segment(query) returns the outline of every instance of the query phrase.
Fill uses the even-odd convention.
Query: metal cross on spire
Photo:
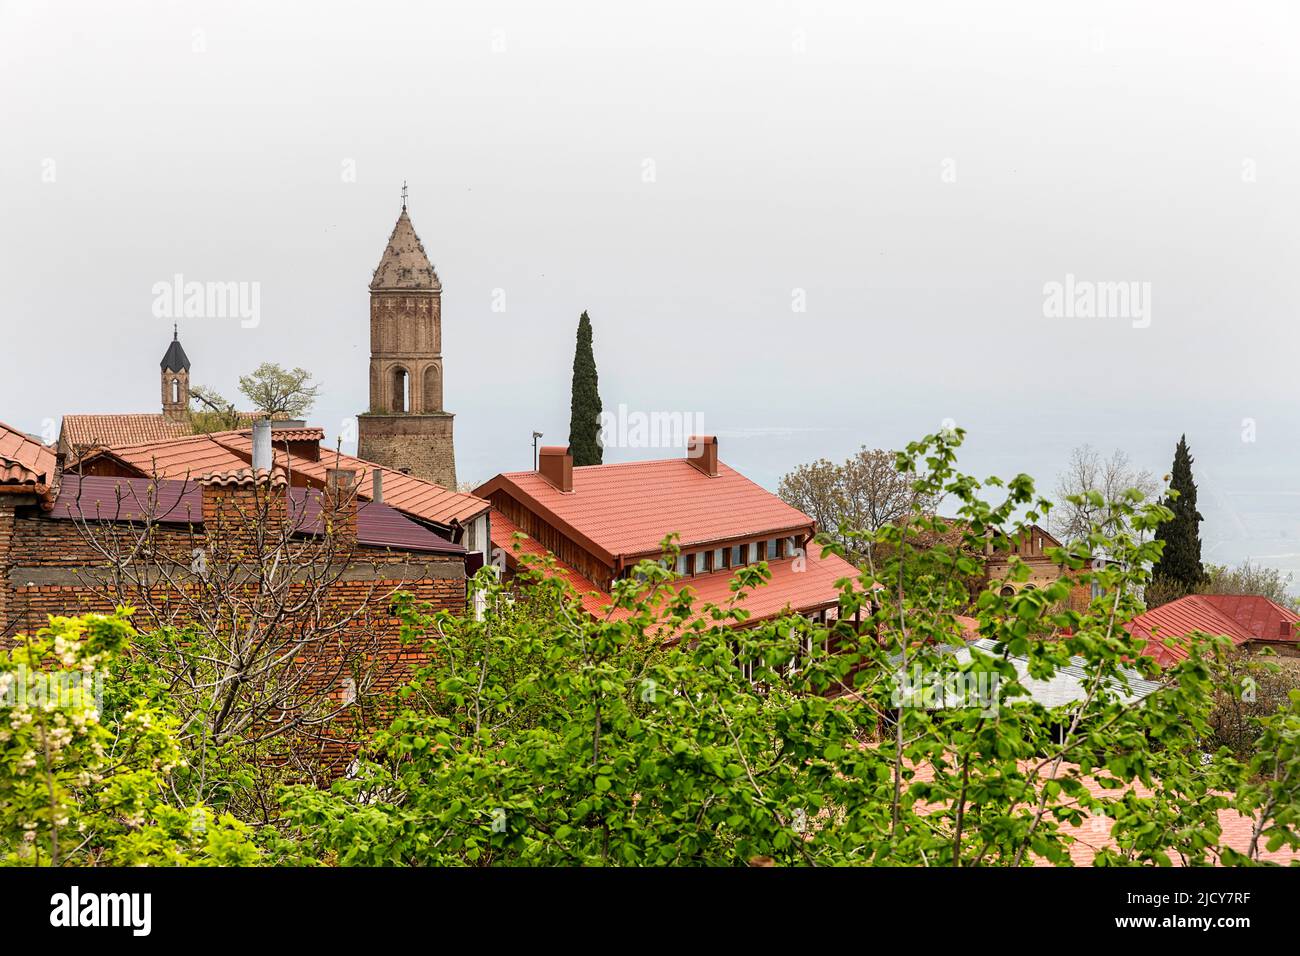
[[[408,191],[407,187],[407,183],[404,179],[402,190],[402,209],[406,211],[407,205],[407,197]]]

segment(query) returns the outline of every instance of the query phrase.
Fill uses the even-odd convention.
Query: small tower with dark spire
[[[370,407],[358,420],[358,457],[435,482],[446,488],[455,490],[455,466],[453,440],[453,416],[443,409],[443,365],[441,351],[441,283],[420,242],[407,211],[404,184],[402,210],[370,284],[370,328],[371,350],[369,383]]]
[[[171,421],[187,421],[190,396],[189,375],[190,363],[178,339],[178,330],[174,325],[174,336],[160,363],[161,375],[162,408],[164,417]]]

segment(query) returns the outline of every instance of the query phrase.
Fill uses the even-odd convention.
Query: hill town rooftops
[[[93,461],[108,459],[119,463],[141,476],[175,479],[194,478],[207,473],[249,468],[253,456],[250,430],[220,432],[110,447],[87,456],[83,467],[93,467]],[[291,484],[325,485],[328,469],[337,466],[358,471],[358,498],[373,499],[373,463],[348,455],[319,449],[320,428],[273,429],[271,437],[276,466],[285,468]],[[486,501],[469,494],[449,490],[428,481],[386,468],[380,470],[383,502],[416,518],[440,525],[465,524],[488,511],[491,506]],[[316,444],[311,455],[299,453],[298,443]]]

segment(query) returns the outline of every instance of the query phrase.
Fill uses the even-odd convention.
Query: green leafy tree
[[[1163,504],[1172,512],[1171,517],[1156,530],[1156,538],[1165,543],[1159,559],[1153,568],[1152,576],[1158,591],[1175,596],[1191,593],[1201,586],[1205,578],[1205,573],[1201,560],[1201,544],[1199,529],[1202,516],[1197,509],[1197,489],[1192,472],[1193,460],[1184,434],[1177,445],[1169,481],[1169,494]]]
[[[598,390],[598,378],[592,343],[593,338],[592,327],[588,314],[584,310],[579,322],[573,367],[569,445],[575,466],[596,465],[603,462],[603,450],[599,440],[600,420],[602,405]]]
[[[1205,565],[1205,578],[1197,589],[1199,593],[1211,594],[1256,595],[1265,597],[1285,607],[1292,607],[1298,602],[1290,593],[1292,575],[1277,569],[1254,563],[1248,559],[1236,567],[1211,564]]]
[[[820,529],[837,537],[856,561],[863,557],[853,545],[862,539],[853,532],[874,531],[908,514],[918,505],[927,510],[934,508],[934,501],[919,499],[912,477],[899,472],[895,466],[895,453],[879,449],[864,448],[839,465],[825,459],[798,466],[780,479],[777,492],[782,499],[815,519]]]
[[[304,417],[314,404],[318,396],[320,385],[311,381],[311,373],[301,368],[286,370],[274,363],[262,363],[254,372],[239,378],[239,390],[250,402],[254,410],[271,417],[294,419]]]
[[[247,427],[250,418],[265,416],[280,419],[302,418],[309,412],[318,397],[320,385],[311,381],[311,373],[301,368],[287,370],[274,363],[262,363],[257,369],[239,378],[239,390],[251,404],[251,410],[245,413],[214,389],[206,386],[195,386],[190,393],[191,402],[190,419],[191,425],[196,434]]]
[[[526,570],[507,592],[486,570],[476,582],[486,610],[480,619],[399,607],[411,638],[423,634],[437,653],[412,685],[398,718],[362,750],[353,774],[330,788],[290,787],[281,802],[305,854],[328,862],[375,865],[735,865],[756,864],[1026,865],[1039,860],[1067,866],[1085,820],[1103,829],[1086,833],[1103,864],[1201,864],[1223,859],[1219,813],[1230,806],[1246,770],[1228,751],[1204,752],[1214,689],[1225,677],[1226,638],[1193,643],[1186,658],[1162,672],[1121,625],[1142,607],[1136,595],[1163,546],[1150,534],[1173,513],[1129,490],[1104,510],[1121,520],[1091,528],[1080,549],[1052,549],[1068,572],[1061,581],[1009,595],[983,590],[972,610],[966,584],[987,541],[1004,548],[1051,509],[1027,476],[982,482],[955,469],[959,431],[912,444],[896,461],[921,495],[953,501],[962,541],[921,506],[862,538],[883,544],[858,578],[842,581],[838,619],[824,625],[799,616],[749,622],[742,599],[770,576],[764,563],[738,570],[727,603],[698,606],[689,587],[671,571],[676,542],[664,540],[664,561],[643,561],[630,578],[616,582],[609,612],[591,616],[548,559],[519,558]],[[1289,782],[1250,792],[1247,804],[1266,844],[1300,846]],[[1081,697],[1052,707],[1029,695],[1028,678],[1047,682],[1068,666],[1080,682]],[[953,655],[969,612],[993,649]],[[1294,761],[1284,724],[1271,724],[1276,739],[1259,770]],[[1075,583],[1100,585],[1101,594],[1085,611],[1063,609]],[[910,674],[926,686],[986,689],[974,698],[914,694]],[[1161,685],[1135,707],[1130,694],[1135,668]],[[1027,580],[1029,567],[1013,557],[1010,576]],[[1107,553],[1106,566],[1089,567],[1084,555]]]
[[[230,816],[199,803],[178,806],[173,782],[186,763],[177,719],[156,696],[157,687],[141,662],[132,661],[129,648],[134,635],[125,609],[115,613],[53,618],[33,635],[18,635],[12,649],[0,654],[0,861],[13,865],[248,865],[259,859],[248,828]]]

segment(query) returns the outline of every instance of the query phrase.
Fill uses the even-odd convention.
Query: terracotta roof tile
[[[55,451],[34,438],[0,421],[0,486],[11,488],[21,487],[25,490],[42,491],[52,485],[56,476],[56,458]]]
[[[192,430],[190,422],[169,420],[160,413],[143,413],[139,414],[87,414],[67,415],[63,417],[61,438],[73,448],[121,445],[179,437],[191,434]]]
[[[252,486],[268,482],[272,488],[283,488],[288,486],[287,475],[283,468],[263,469],[244,468],[210,473],[199,476],[199,484],[225,487],[240,486]]]
[[[64,415],[62,422],[61,439],[74,449],[105,447],[163,441],[193,435],[193,427],[189,421],[176,421],[168,419],[161,413],[129,413],[125,414],[84,414]],[[237,412],[241,420],[250,422],[265,416],[256,412]]]

